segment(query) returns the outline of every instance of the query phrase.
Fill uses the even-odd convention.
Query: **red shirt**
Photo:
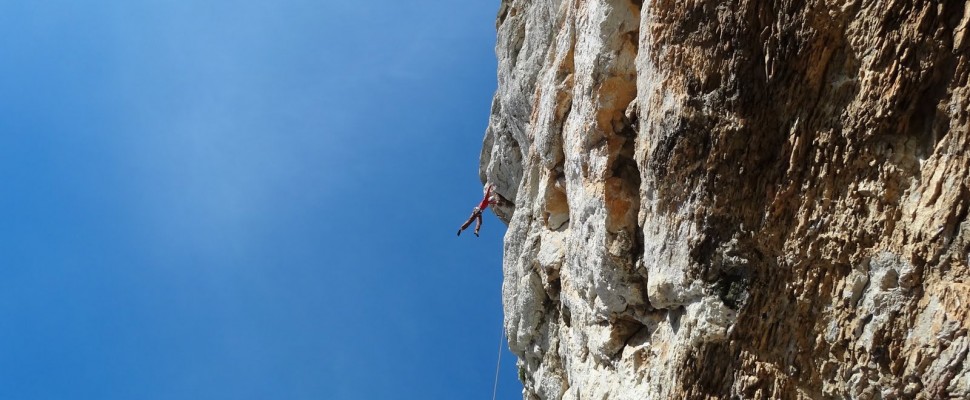
[[[483,199],[478,206],[478,210],[484,211],[491,203],[490,199],[491,193],[492,188],[490,186],[486,191],[485,195]]]

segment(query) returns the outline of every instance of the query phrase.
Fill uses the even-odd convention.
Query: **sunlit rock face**
[[[498,87],[481,157],[481,178],[495,183],[505,201],[494,210],[509,226],[503,250],[505,329],[523,379],[525,399],[823,398],[970,398],[970,271],[970,135],[968,131],[970,55],[970,4],[963,1],[752,1],[503,0],[497,18]]]

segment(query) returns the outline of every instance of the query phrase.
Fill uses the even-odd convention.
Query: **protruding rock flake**
[[[497,21],[498,86],[481,155],[481,180],[493,182],[503,201],[493,209],[510,226],[505,236],[503,298],[506,337],[517,359],[526,399],[669,399],[692,398],[785,399],[970,399],[970,83],[970,2],[897,0],[716,2],[608,0],[502,0]]]

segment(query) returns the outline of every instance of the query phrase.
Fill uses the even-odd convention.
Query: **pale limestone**
[[[493,209],[510,226],[505,236],[503,301],[509,346],[519,359],[526,399],[817,398],[970,398],[970,304],[970,155],[967,27],[970,8],[965,2],[920,2],[899,0],[778,2],[756,1],[730,3],[609,0],[503,0],[497,23],[498,86],[482,150],[481,179],[493,182],[504,201]]]

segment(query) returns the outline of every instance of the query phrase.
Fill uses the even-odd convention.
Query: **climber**
[[[487,182],[483,189],[484,191],[484,197],[478,206],[474,208],[472,214],[469,218],[460,228],[457,233],[459,237],[462,231],[469,227],[473,220],[477,220],[476,226],[474,232],[477,238],[478,237],[482,222],[482,213],[489,205],[498,204],[498,195],[492,193],[494,189],[494,185]]]

